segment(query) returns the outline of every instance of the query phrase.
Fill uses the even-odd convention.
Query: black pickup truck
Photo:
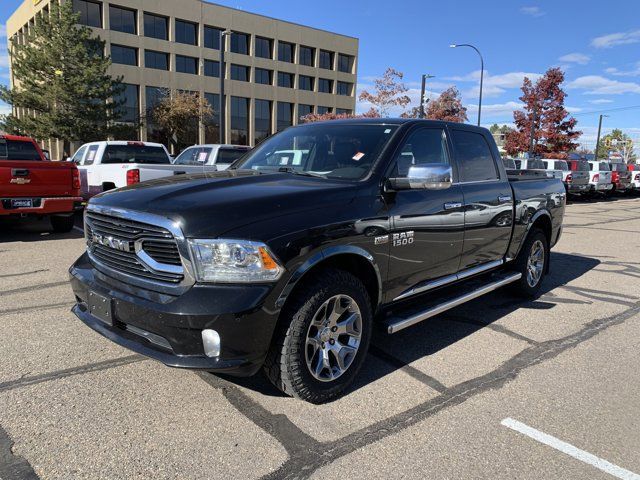
[[[523,295],[535,296],[549,267],[549,250],[560,238],[566,198],[562,181],[534,173],[519,172],[512,177],[506,172],[490,132],[468,125],[420,120],[356,119],[301,125],[286,130],[266,140],[225,171],[164,178],[101,194],[91,200],[85,213],[86,251],[69,270],[77,303],[72,310],[88,326],[118,344],[172,366],[245,376],[256,374],[262,367],[273,383],[285,393],[317,404],[335,398],[353,381],[365,358],[373,326],[381,326],[391,334],[508,284]]]

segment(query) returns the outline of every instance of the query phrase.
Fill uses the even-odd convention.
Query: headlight
[[[195,266],[196,277],[198,281],[205,282],[236,283],[264,282],[275,281],[280,277],[284,270],[275,257],[264,243],[241,240],[218,239],[202,240],[196,239],[189,242]]]

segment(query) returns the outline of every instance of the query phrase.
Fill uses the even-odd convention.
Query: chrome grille
[[[172,234],[165,228],[115,216],[111,216],[88,210],[85,217],[85,226],[89,251],[96,261],[113,270],[143,279],[178,284],[184,279],[181,259],[176,241]],[[119,248],[99,243],[93,240],[97,237],[108,239],[116,239]]]

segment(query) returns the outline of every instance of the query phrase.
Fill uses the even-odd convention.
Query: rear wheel
[[[71,231],[75,223],[75,219],[73,215],[67,216],[59,216],[55,215],[50,217],[50,222],[53,229],[57,233],[67,233]]]
[[[512,290],[518,295],[529,298],[534,298],[538,293],[547,271],[549,259],[549,248],[547,238],[543,231],[537,228],[529,233],[514,266],[515,271],[519,272],[523,275],[520,280],[512,285]]]
[[[356,277],[347,272],[339,270],[325,270],[304,283],[294,294],[283,311],[282,321],[265,362],[265,372],[273,384],[286,394],[314,403],[327,402],[339,396],[352,382],[362,365],[369,345],[372,325],[372,317],[370,301],[365,287]]]

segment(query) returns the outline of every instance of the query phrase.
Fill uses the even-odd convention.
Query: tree
[[[608,158],[612,154],[620,157],[626,163],[634,163],[637,157],[634,152],[634,144],[631,138],[620,129],[615,129],[610,133],[601,137],[598,153],[598,158]]]
[[[340,119],[355,118],[380,118],[380,114],[375,108],[371,108],[370,110],[362,114],[338,114],[330,112],[322,114],[316,114],[314,113],[306,115],[300,118],[301,123],[307,123]]]
[[[13,73],[15,81],[12,89],[0,85],[0,99],[12,106],[14,111],[2,119],[0,127],[8,132],[22,134],[42,140],[51,138],[62,140],[67,144],[71,141],[90,141],[108,138],[115,122],[122,118],[124,101],[117,100],[123,91],[121,78],[112,78],[107,72],[111,62],[110,58],[103,56],[104,42],[94,37],[90,28],[78,25],[79,14],[74,13],[71,0],[60,4],[51,1],[49,14],[40,11],[24,40],[20,41],[15,37],[10,40]]]
[[[362,91],[359,96],[360,101],[372,104],[372,108],[377,111],[379,116],[384,117],[388,117],[395,106],[404,109],[411,101],[409,97],[406,93],[408,89],[402,81],[404,74],[390,67],[384,73],[382,77],[374,80],[374,93],[371,93],[366,90]]]
[[[579,145],[573,141],[583,133],[574,129],[577,122],[564,107],[565,93],[560,86],[564,81],[564,73],[558,68],[551,68],[534,85],[529,78],[525,77],[522,88],[523,95],[519,98],[524,104],[524,111],[514,111],[516,130],[508,134],[506,139],[505,148],[509,155],[516,155],[530,150],[530,140],[533,125],[534,149],[534,154],[546,157],[566,158],[568,152],[573,150]]]
[[[159,128],[165,132],[174,151],[180,150],[180,147],[185,145],[186,140],[196,132],[200,121],[213,115],[213,111],[212,107],[206,99],[196,92],[171,91],[166,90],[162,96],[161,100],[150,110],[149,115],[153,121]],[[186,143],[194,143],[187,141]]]
[[[463,107],[459,90],[453,86],[442,92],[438,98],[428,103],[427,109],[425,115],[427,119],[463,123],[467,120],[466,107]]]

